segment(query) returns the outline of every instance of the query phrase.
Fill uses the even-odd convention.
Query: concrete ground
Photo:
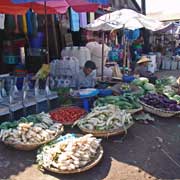
[[[167,179],[180,179],[180,118],[161,118],[155,117],[155,122],[147,124],[138,122],[129,129],[127,135],[123,136],[118,136],[106,139],[103,139],[104,156],[100,163],[95,167],[87,172],[70,175],[62,175],[46,172],[48,171],[42,172],[38,169],[36,162],[36,151],[25,152],[16,150],[12,148],[8,147],[1,143],[0,146],[0,180],[6,179],[15,180],[144,180]],[[161,77],[167,76],[172,74],[178,76],[179,72],[170,71],[158,73]],[[69,128],[65,128],[65,132],[81,132],[76,128],[73,129]]]

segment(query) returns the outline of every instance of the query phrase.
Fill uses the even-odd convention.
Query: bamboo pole
[[[47,11],[46,0],[44,2],[44,8],[45,12],[44,10],[45,14],[45,26],[46,40],[46,56],[47,64],[49,64],[50,57],[49,56],[49,43],[48,30],[47,14]]]
[[[101,66],[102,64],[101,69],[101,79],[103,82],[104,78],[104,45],[105,41],[104,43],[105,37],[104,32],[102,32],[102,62]]]
[[[52,26],[53,32],[53,36],[55,47],[55,51],[57,58],[59,55],[58,46],[57,42],[57,38],[56,27],[54,19],[54,15],[51,15]]]

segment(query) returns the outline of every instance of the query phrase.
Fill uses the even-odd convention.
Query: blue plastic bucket
[[[31,37],[30,40],[30,44],[31,48],[42,48],[44,35],[42,32],[38,32],[36,37]]]

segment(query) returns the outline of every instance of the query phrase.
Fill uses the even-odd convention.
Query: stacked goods
[[[40,167],[47,169],[55,168],[56,170],[63,171],[71,171],[82,168],[83,167],[90,163],[94,159],[97,154],[100,147],[100,139],[97,139],[90,134],[81,137],[77,137],[73,135],[69,134],[66,135],[66,136],[55,141],[50,144],[43,147],[39,152],[37,156],[37,161]]]
[[[49,115],[44,113],[39,113],[41,114],[34,115],[30,115],[26,117],[22,117],[19,121],[9,122],[5,122],[0,125],[0,137],[3,142],[5,142],[15,144],[28,144],[26,145],[35,144],[40,144],[44,142],[46,142],[53,139],[63,131],[63,127],[62,124],[58,123],[54,123],[51,119]]]
[[[86,114],[86,111],[84,109],[77,107],[63,107],[59,108],[51,112],[50,111],[50,115],[52,119],[59,122],[63,124],[72,124],[81,117]]]
[[[76,122],[78,125],[80,129],[86,129],[92,131],[100,131],[98,132],[105,131],[111,131],[123,128],[126,129],[126,125],[132,124],[133,123],[132,119],[131,114],[127,113],[123,110],[121,110],[117,107],[113,105],[108,105],[100,107],[95,107],[88,115],[77,122]]]
[[[167,96],[158,94],[153,94],[152,93],[145,95],[146,96],[140,98],[140,100],[146,104],[151,106],[155,108],[162,109],[168,111],[180,111],[180,105],[178,105],[177,101],[169,99]]]

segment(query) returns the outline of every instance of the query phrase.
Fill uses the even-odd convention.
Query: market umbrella
[[[136,29],[143,28],[143,27],[150,30],[155,31],[165,28],[170,24],[166,25],[165,24],[157,20],[150,18],[135,11],[130,9],[122,9],[120,10],[119,10],[103,15],[95,20],[91,23],[87,25],[86,29],[88,30],[95,31],[103,31],[103,42],[102,42],[104,45],[104,31],[110,31],[123,28],[124,29],[134,30]],[[104,56],[103,49],[105,48],[102,48],[102,80],[103,78]],[[126,43],[125,45],[125,52],[126,50]]]
[[[47,16],[48,12],[46,7],[53,8],[55,11],[54,15],[55,14],[65,13],[70,5],[76,12],[87,12],[96,11],[98,8],[98,4],[94,3],[87,2],[86,0],[10,0],[15,4],[23,4],[30,3],[28,7],[33,9],[33,4],[35,9],[37,4],[44,5],[44,9],[45,21],[46,41],[47,59],[47,63],[49,63],[49,44],[48,33]],[[35,2],[36,4],[34,4]]]
[[[120,9],[122,10],[118,10],[111,13],[106,14],[98,18],[88,25],[87,24],[87,28],[88,30],[97,31],[101,30],[104,31],[109,31],[117,29],[123,28],[123,27],[127,29],[134,30],[140,28],[144,28],[154,31],[156,31],[164,28],[168,26],[159,21],[146,16],[135,11],[130,9]]]

